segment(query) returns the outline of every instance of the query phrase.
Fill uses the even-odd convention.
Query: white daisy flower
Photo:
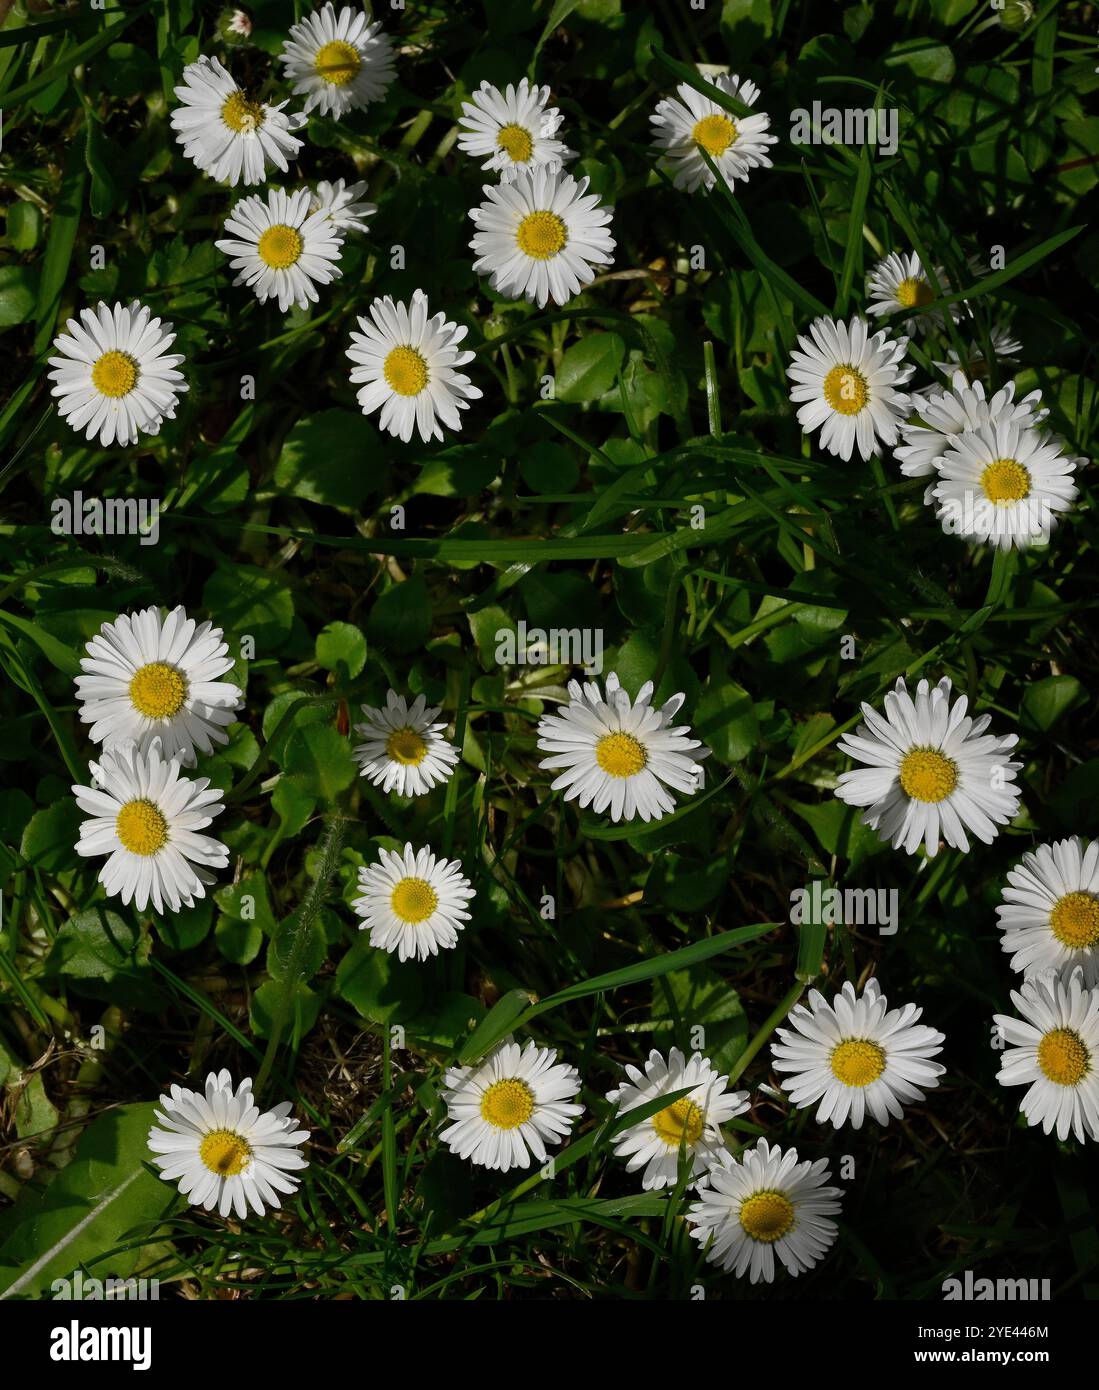
[[[707,1250],[707,1260],[740,1277],[747,1273],[752,1283],[774,1282],[776,1256],[792,1277],[815,1266],[835,1241],[838,1226],[830,1217],[841,1210],[841,1189],[826,1185],[832,1177],[826,1159],[799,1163],[796,1149],[773,1148],[763,1138],[738,1161],[727,1153],[699,1185],[698,1200],[685,1213],[693,1237]]]
[[[555,1049],[538,1047],[531,1039],[521,1048],[510,1036],[502,1041],[478,1065],[451,1067],[446,1074],[443,1096],[451,1123],[440,1132],[440,1139],[459,1157],[486,1168],[505,1171],[547,1161],[547,1143],[555,1145],[568,1135],[585,1106],[572,1100],[582,1086],[576,1068],[558,1061]]]
[[[310,191],[304,188],[292,194],[276,188],[269,190],[265,199],[253,194],[237,202],[223,225],[229,236],[214,243],[229,258],[232,269],[238,272],[233,284],[250,286],[260,303],[276,298],[281,312],[286,313],[293,304],[303,309],[319,300],[315,284],[327,284],[343,274],[338,265],[343,236],[325,209],[310,213]]]
[[[563,119],[557,109],[548,107],[549,86],[532,87],[524,77],[517,86],[509,84],[503,92],[484,80],[470,100],[462,103],[457,146],[467,155],[484,160],[480,168],[496,172],[504,183],[511,183],[521,171],[542,167],[556,173],[575,154],[556,136]]]
[[[615,242],[607,229],[613,215],[594,194],[587,194],[588,180],[543,168],[519,172],[512,183],[484,187],[486,201],[469,213],[478,231],[470,243],[476,257],[474,272],[489,274],[493,289],[511,299],[523,297],[543,309],[550,299],[562,306],[594,279],[594,266],[611,264]]]
[[[978,380],[971,383],[961,371],[955,371],[948,389],[933,389],[925,396],[913,402],[921,423],[901,425],[900,432],[903,443],[893,451],[905,477],[935,476],[949,446],[958,435],[985,425],[1004,423],[1028,426],[1038,424],[1049,412],[1041,406],[1042,391],[1036,389],[1018,401],[1014,400],[1015,383],[1009,383],[987,400],[983,383]]]
[[[424,442],[444,438],[442,427],[461,430],[461,412],[484,393],[464,374],[455,370],[473,360],[475,353],[457,347],[467,335],[467,328],[448,320],[442,311],[428,318],[428,298],[422,290],[414,291],[410,306],[386,296],[370,304],[370,319],[358,317],[360,332],[353,331],[346,355],[355,363],[349,375],[352,384],[362,384],[356,396],[364,416],[380,410],[378,423],[382,429],[408,443],[416,429]]]
[[[962,695],[951,703],[951,680],[946,676],[932,690],[927,680],[920,680],[914,701],[902,677],[884,698],[885,717],[864,702],[861,707],[865,722],[839,740],[839,750],[867,766],[841,774],[835,795],[847,804],[868,808],[861,821],[897,847],[913,855],[923,840],[928,856],[937,854],[941,838],[952,847],[968,852],[967,829],[986,845],[996,837],[998,825],[1009,823],[1017,812],[1020,793],[1013,780],[1024,764],[1006,759],[1018,740],[1017,735],[986,735],[991,716],[966,717],[967,697]]]
[[[310,213],[324,212],[335,229],[341,234],[366,232],[366,221],[377,211],[377,205],[365,200],[360,201],[368,186],[364,180],[347,186],[341,177],[333,183],[323,180],[318,183],[310,198]]]
[[[1079,490],[1072,480],[1076,468],[1086,461],[1064,454],[1064,441],[1046,431],[1003,419],[954,436],[938,466],[940,478],[931,490],[937,516],[945,531],[1005,549],[1047,543],[1062,514],[1070,510]]]
[[[427,847],[416,852],[406,843],[403,853],[380,849],[378,863],[359,868],[358,885],[362,895],[352,903],[353,910],[363,919],[360,930],[370,929],[370,944],[390,952],[396,952],[401,961],[413,958],[421,961],[457,944],[458,933],[472,915],[465,909],[476,894],[468,879],[461,874],[461,862],[438,859]]]
[[[699,740],[689,739],[689,725],[671,725],[686,697],[678,692],[658,710],[649,703],[653,692],[652,682],[645,682],[633,704],[613,671],[607,677],[605,699],[597,682],[568,682],[570,701],[561,713],[544,716],[537,727],[537,748],[551,756],[541,759],[540,768],[562,771],[551,784],[551,790],[564,790],[566,800],[578,799],[581,807],[592,806],[597,814],[609,809],[612,820],[655,820],[676,809],[671,790],[689,796],[703,785],[702,761],[711,751]]]
[[[317,110],[338,120],[348,112],[382,99],[395,76],[392,44],[379,22],[370,20],[363,10],[344,5],[337,12],[331,1],[292,26],[280,57],[286,80],[293,83],[293,94],[306,96],[305,112]]]
[[[948,377],[960,368],[970,380],[987,379],[989,373],[982,342],[975,340],[970,343],[964,359],[960,358],[956,350],[952,348],[948,349],[946,361],[935,361],[934,365]],[[990,329],[989,338],[994,358],[999,366],[1019,365],[1022,343],[1015,337],[1006,323],[997,321]]]
[[[279,1209],[281,1196],[296,1193],[301,1178],[291,1175],[309,1166],[299,1147],[311,1137],[291,1115],[291,1102],[284,1102],[267,1111],[260,1110],[252,1094],[252,1078],[245,1078],[234,1091],[229,1071],[208,1074],[202,1094],[173,1083],[167,1096],[162,1093],[147,1143],[163,1180],[175,1183],[191,1205],[244,1219],[250,1207],[261,1217],[268,1208]]]
[[[1030,1126],[1040,1125],[1046,1134],[1056,1131],[1058,1139],[1064,1141],[1070,1132],[1082,1142],[1087,1138],[1099,1141],[1099,990],[1090,990],[1084,985],[1083,971],[1076,967],[1066,977],[1051,969],[1024,981],[1010,996],[1023,1019],[997,1014],[994,1019],[1004,1044],[997,1081],[1006,1086],[1023,1084],[1029,1086],[1019,1108]]]
[[[1088,843],[1076,837],[1041,846],[1026,855],[1009,873],[997,913],[1003,951],[1012,954],[1011,967],[1028,978],[1051,968],[1059,970],[1082,968],[1085,986],[1092,988],[1099,984],[1099,840]]]
[[[777,142],[777,137],[769,133],[770,118],[764,113],[736,117],[716,102],[686,83],[678,85],[676,97],[661,99],[649,121],[655,126],[654,147],[663,152],[659,165],[672,175],[675,187],[692,192],[701,185],[709,190],[716,180],[699,151],[707,152],[727,185],[733,189],[737,180],[747,181],[752,168],[773,166],[767,148]],[[751,80],[721,73],[710,84],[722,93],[751,107],[758,100],[760,90]]]
[[[434,722],[441,711],[439,707],[426,707],[426,698],[420,693],[410,707],[405,698],[390,689],[387,694],[385,708],[362,706],[367,722],[353,726],[364,742],[354,746],[353,753],[364,777],[387,793],[394,791],[403,796],[419,796],[450,780],[459,759],[459,749],[445,740],[446,721]]]
[[[222,17],[219,21],[219,33],[223,30],[226,34],[246,39],[250,37],[253,29],[252,19],[246,11],[238,8],[234,8],[224,12]]]
[[[100,632],[87,643],[80,665],[83,674],[75,680],[81,721],[91,724],[89,738],[109,749],[130,739],[146,749],[154,737],[159,739],[163,758],[178,758],[182,766],[195,767],[198,750],[207,755],[229,740],[226,729],[242,704],[242,691],[234,684],[217,680],[234,665],[221,631],[208,621],[199,625],[178,605],[163,619],[157,606],[102,624]]]
[[[934,267],[939,290],[935,290],[917,254],[890,253],[877,263],[868,274],[866,282],[867,312],[876,317],[905,310],[920,309],[925,312],[911,314],[900,322],[906,332],[924,333],[944,325],[944,312],[940,309],[926,309],[935,301],[937,294],[950,292],[948,278],[944,267]],[[952,319],[957,320],[961,313],[956,304],[947,307]]]
[[[284,115],[285,102],[273,105],[250,99],[217,58],[204,56],[184,68],[182,85],[173,89],[182,104],[171,113],[171,123],[187,157],[202,171],[218,182],[253,184],[265,182],[269,165],[285,173],[304,142],[292,134],[306,122],[305,114]]]
[[[626,1159],[626,1168],[631,1174],[643,1168],[642,1188],[649,1191],[677,1184],[681,1154],[686,1154],[692,1183],[713,1166],[727,1149],[719,1125],[749,1110],[748,1091],[727,1092],[728,1077],[720,1075],[707,1058],[695,1051],[688,1060],[678,1048],[672,1047],[666,1062],[660,1052],[652,1049],[643,1071],[627,1063],[625,1069],[628,1079],[605,1095],[622,1115],[660,1097],[690,1087],[689,1092],[656,1113],[619,1132],[612,1141],[615,1156]]]
[[[229,850],[218,840],[200,833],[223,811],[222,792],[203,778],[193,780],[181,776],[179,760],[163,758],[158,740],[153,740],[146,752],[129,742],[102,753],[98,764],[92,762],[93,786],[72,786],[78,805],[88,818],[81,825],[76,851],[83,857],[109,856],[97,876],[109,896],[119,896],[126,906],[132,901],[143,912],[151,901],[157,912],[193,907],[196,900],[205,898],[205,887],[217,881],[214,871],[227,867]]]
[[[930,1060],[941,1051],[945,1035],[917,1022],[923,1011],[913,1003],[890,1011],[875,979],[868,980],[860,997],[849,980],[830,1006],[818,990],[809,991],[808,1007],[798,1004],[787,1017],[792,1028],[780,1027],[771,1047],[774,1071],[792,1076],[784,1088],[795,1107],[804,1108],[820,1102],[815,1118],[820,1125],[830,1121],[835,1129],[849,1122],[854,1130],[861,1127],[867,1112],[881,1125],[902,1116],[904,1104],[925,1100],[925,1090],[937,1087],[946,1067]]]
[[[190,389],[177,369],[186,359],[181,355],[166,352],[175,339],[172,323],[151,317],[151,310],[135,299],[130,305],[98,303],[95,310],[83,309],[78,320],[67,319],[65,330],[54,339],[52,347],[62,355],[49,358],[52,395],[59,398],[58,412],[77,433],[83,431],[88,441],[98,436],[101,446],[132,444],[141,433],[157,435],[164,418],[174,418],[178,394]]]
[[[810,328],[810,336],[798,335],[801,351],[794,350],[786,373],[793,383],[789,399],[799,406],[797,417],[804,434],[820,429],[820,445],[834,455],[848,461],[856,448],[865,461],[883,444],[895,445],[900,425],[910,410],[909,394],[899,389],[908,381],[915,367],[904,361],[908,338],[891,339],[883,329],[871,335],[866,320],[856,316],[847,324],[824,317],[816,318]]]

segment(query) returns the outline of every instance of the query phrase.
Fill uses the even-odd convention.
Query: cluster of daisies
[[[845,323],[821,316],[800,339],[786,370],[803,433],[819,432],[820,445],[846,462],[856,450],[864,460],[888,445],[905,476],[928,479],[923,503],[933,509],[945,532],[1005,550],[1044,544],[1079,493],[1072,476],[1088,460],[1072,455],[1065,440],[1042,427],[1047,414],[1038,389],[1016,400],[1014,381],[989,396],[980,377],[988,371],[979,344],[973,343],[964,362],[952,349],[947,360],[933,362],[950,384],[911,389],[915,364],[905,358],[910,338],[873,330],[869,320],[857,315]],[[867,313],[873,317],[898,316],[908,333],[925,333],[963,315],[957,301],[936,307],[949,282],[942,267],[929,275],[916,255],[890,254],[876,265],[867,279]],[[1011,362],[1021,347],[1000,324],[991,333],[992,351],[1000,362]]]
[[[684,1217],[710,1263],[754,1282],[774,1280],[777,1261],[794,1276],[814,1266],[836,1239],[840,1191],[831,1185],[827,1160],[799,1161],[797,1150],[770,1146],[765,1139],[736,1156],[720,1127],[749,1110],[751,1100],[698,1051],[688,1057],[673,1046],[666,1057],[654,1049],[642,1068],[626,1064],[621,1082],[605,1094],[614,1118],[612,1152],[649,1192],[687,1183],[695,1196]],[[934,1060],[944,1035],[918,1022],[921,1012],[915,1004],[891,1011],[873,978],[860,994],[848,983],[830,1006],[817,990],[795,1010],[771,1047],[774,1071],[789,1075],[789,1099],[797,1109],[817,1105],[817,1122],[860,1129],[868,1116],[884,1126],[937,1085],[944,1068]],[[309,1136],[297,1129],[285,1103],[262,1115],[252,1100],[250,1079],[234,1092],[228,1072],[208,1076],[204,1096],[173,1085],[148,1138],[154,1161],[192,1204],[243,1218],[250,1208],[260,1214],[298,1186],[293,1171],[307,1166],[300,1147]],[[440,1096],[446,1113],[439,1138],[459,1158],[500,1173],[546,1163],[584,1112],[579,1071],[558,1059],[557,1050],[507,1037],[476,1064],[449,1068]]]
[[[76,685],[81,717],[102,749],[91,786],[72,789],[85,814],[78,847],[82,855],[107,856],[99,876],[108,894],[161,911],[193,905],[228,861],[227,848],[203,832],[223,809],[220,792],[182,773],[222,743],[242,701],[240,688],[220,679],[232,665],[220,628],[152,608],[108,622],[88,645]],[[646,1191],[668,1187],[684,1176],[696,1192],[685,1218],[709,1259],[739,1276],[771,1280],[778,1261],[793,1275],[814,1265],[835,1239],[839,1196],[824,1160],[810,1163],[763,1140],[738,1156],[728,1148],[720,1126],[748,1111],[750,1101],[699,1052],[687,1058],[674,1047],[666,1057],[656,1051],[606,1096],[621,1117],[612,1146]],[[1099,1138],[1099,847],[1065,841],[1030,853],[1009,875],[1000,914],[1004,946],[1025,978],[1014,999],[1023,1018],[998,1017],[1003,1085],[1027,1084],[1021,1109],[1027,1120],[1061,1136]],[[936,853],[942,841],[966,850],[968,831],[989,842],[1017,808],[1015,737],[985,734],[988,718],[972,719],[946,679],[933,689],[923,680],[912,698],[903,681],[840,747],[868,767],[842,774],[836,795],[866,809],[866,822],[898,848]],[[943,1035],[921,1023],[916,1005],[891,1010],[873,978],[860,991],[848,981],[830,1003],[815,989],[776,1032],[771,1061],[794,1108],[815,1106],[817,1123],[860,1129],[867,1119],[885,1125],[939,1084]],[[650,683],[632,701],[612,672],[604,684],[572,682],[567,705],[539,722],[536,741],[554,790],[616,820],[658,820],[702,785],[702,765],[710,750],[674,720],[684,701],[680,694],[656,708]],[[225,1072],[208,1077],[204,1096],[173,1086],[149,1138],[156,1162],[192,1203],[226,1214],[264,1211],[295,1190],[304,1139],[284,1105],[261,1115],[246,1080],[237,1090]],[[463,1159],[500,1172],[544,1162],[582,1113],[579,1074],[551,1049],[506,1039],[477,1064],[448,1070],[443,1095],[448,1120],[439,1138]],[[360,869],[355,911],[375,947],[419,961],[455,946],[475,892],[460,866],[409,844]],[[439,709],[389,690],[384,707],[364,706],[352,751],[362,775],[385,794],[415,799],[446,784],[460,760]]]
[[[474,269],[504,298],[565,305],[614,260],[610,210],[564,167],[576,154],[560,139],[563,116],[549,104],[549,89],[524,79],[501,90],[485,81],[460,108],[457,147],[499,180],[483,187],[484,200],[472,210]],[[232,187],[264,184],[270,170],[286,175],[304,142],[300,132],[313,111],[336,121],[383,98],[395,77],[393,45],[379,23],[349,5],[337,9],[330,1],[291,27],[278,61],[301,111],[287,112],[291,98],[273,103],[243,89],[219,58],[204,55],[184,69],[170,123],[186,157],[211,178]],[[173,330],[137,301],[85,310],[55,341],[51,387],[71,425],[106,446],[156,434],[187,386],[178,370],[184,358],[170,352]],[[380,296],[359,319],[347,350],[360,409],[406,443],[416,432],[425,443],[461,426],[461,415],[482,393],[461,370],[475,355],[459,347],[468,330],[430,308],[419,288],[407,303]],[[243,197],[231,208],[216,246],[227,256],[237,284],[249,287],[260,302],[275,301],[283,313],[320,302],[319,290],[341,276],[341,253],[347,238],[363,234],[377,207],[366,199],[367,184],[340,179],[294,190],[278,187]],[[765,113],[731,116],[729,106],[749,113],[759,94],[753,82],[724,74],[713,77],[714,99],[685,84],[656,107],[652,120],[659,167],[685,190],[714,184],[714,169],[731,186],[771,163],[767,148],[776,141]],[[247,32],[244,16],[227,35]]]

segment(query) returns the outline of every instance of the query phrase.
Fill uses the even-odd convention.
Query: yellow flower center
[[[257,246],[259,257],[271,268],[277,270],[287,269],[297,262],[303,252],[303,240],[297,230],[285,224],[272,224],[260,235]]]
[[[383,373],[386,381],[396,394],[407,397],[416,396],[426,387],[428,380],[428,371],[426,361],[418,351],[408,346],[398,346],[389,352],[383,365]]]
[[[528,130],[516,124],[510,124],[500,129],[497,138],[497,146],[505,152],[513,162],[524,163],[529,161],[533,152],[533,140]]]
[[[600,739],[596,746],[596,759],[600,768],[610,776],[618,778],[628,778],[641,772],[646,766],[648,759],[646,751],[637,738],[629,734],[619,732],[606,735]]]
[[[726,115],[714,113],[701,118],[694,126],[692,132],[692,140],[713,158],[721,156],[737,138],[737,128],[734,122]]]
[[[826,400],[833,410],[843,415],[853,415],[858,413],[866,406],[869,396],[869,387],[864,377],[854,366],[841,364],[832,368],[825,377],[823,391]]]
[[[322,46],[315,57],[315,71],[325,81],[332,85],[343,86],[354,80],[362,65],[362,58],[355,47],[345,41],[335,40]]]
[[[221,111],[222,121],[229,129],[238,134],[251,134],[263,124],[264,112],[262,104],[248,99],[242,91],[238,90],[229,96],[223,104]]]
[[[125,396],[135,387],[139,374],[139,369],[135,360],[127,354],[117,350],[110,350],[99,357],[93,366],[91,376],[93,385],[100,394],[112,398],[119,398]]]
[[[164,815],[154,803],[145,799],[136,799],[125,804],[119,812],[116,821],[116,832],[123,847],[134,854],[145,857],[156,854],[168,842],[168,826]]]
[[[795,1223],[795,1209],[790,1200],[780,1191],[765,1190],[753,1194],[741,1203],[739,1214],[740,1223],[746,1234],[754,1240],[770,1244],[789,1234]]]
[[[896,298],[901,305],[908,308],[927,305],[935,299],[934,293],[928,281],[922,277],[908,277],[898,285],[896,291]]]
[[[520,250],[529,257],[542,260],[550,259],[564,248],[569,237],[564,221],[551,211],[536,211],[524,215],[516,231],[516,241]]]
[[[1077,1033],[1067,1028],[1057,1028],[1045,1034],[1038,1046],[1037,1053],[1038,1064],[1047,1078],[1056,1084],[1064,1086],[1074,1086],[1090,1072],[1090,1055],[1089,1050]]]
[[[867,1040],[846,1040],[837,1045],[832,1051],[830,1063],[833,1074],[842,1084],[851,1087],[862,1088],[877,1080],[885,1070],[886,1054],[878,1044]]]
[[[955,763],[937,750],[922,748],[910,751],[903,759],[899,771],[899,780],[906,795],[915,800],[930,803],[942,801],[952,793],[958,783],[958,771]]]
[[[1099,940],[1099,899],[1087,892],[1075,891],[1061,897],[1050,912],[1050,924],[1054,935],[1062,944],[1073,949],[1082,949],[1095,945]]]
[[[498,1129],[508,1130],[516,1128],[529,1120],[534,1112],[535,1100],[533,1092],[524,1080],[517,1079],[505,1079],[493,1083],[482,1096],[480,1111],[482,1118],[489,1124]]]
[[[250,1145],[239,1134],[223,1129],[210,1132],[203,1139],[199,1147],[199,1157],[210,1171],[222,1177],[237,1175],[251,1164],[252,1152]]]
[[[684,1141],[689,1148],[697,1142],[703,1132],[704,1116],[702,1109],[688,1098],[683,1097],[654,1115],[651,1122],[656,1134],[664,1143],[678,1150]]]
[[[1005,503],[1025,499],[1030,493],[1030,476],[1026,468],[1013,459],[997,459],[986,466],[981,475],[980,484],[988,499],[995,503]]]
[[[391,897],[391,908],[397,917],[407,923],[417,924],[428,919],[438,906],[438,896],[432,886],[424,880],[416,878],[404,878],[394,887]]]
[[[386,754],[390,760],[406,765],[416,766],[423,761],[427,751],[427,746],[421,735],[409,726],[395,731],[390,735],[386,743]]]
[[[142,666],[131,679],[129,689],[131,703],[142,714],[151,718],[170,718],[176,715],[184,705],[187,693],[187,684],[181,673],[172,666],[159,661]]]

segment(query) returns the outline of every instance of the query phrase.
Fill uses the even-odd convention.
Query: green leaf
[[[317,636],[315,644],[316,661],[324,668],[338,674],[343,683],[358,676],[365,666],[367,655],[366,638],[358,627],[346,622],[333,622],[325,626]]]
[[[216,614],[218,623],[236,640],[248,635],[254,639],[257,655],[267,656],[279,650],[289,636],[294,616],[293,598],[285,574],[279,570],[265,569],[243,564],[223,565],[217,568],[206,583],[202,597],[203,606]]]
[[[274,486],[290,495],[346,510],[355,510],[378,491],[381,480],[377,467],[369,461],[379,453],[378,437],[374,426],[359,413],[337,408],[319,411],[301,418],[286,436],[274,474]]]
[[[32,313],[36,300],[36,277],[32,268],[20,265],[0,266],[0,328],[15,326],[26,321]],[[11,218],[9,213],[9,227]]]
[[[1085,699],[1084,687],[1078,679],[1069,675],[1052,675],[1036,682],[1028,684],[1023,695],[1021,712],[1025,723],[1042,732],[1047,732],[1070,710],[1084,703]]]
[[[73,916],[61,926],[45,965],[46,974],[63,977],[73,983],[80,992],[94,997],[152,1010],[160,1009],[163,1001],[159,990],[149,977],[148,962],[151,951],[151,940],[137,925],[102,907],[95,907]]]
[[[896,43],[884,57],[883,62],[886,67],[904,66],[922,80],[940,84],[947,84],[953,79],[956,68],[954,57],[949,47],[932,38],[915,38]]]
[[[67,153],[60,191],[53,202],[46,247],[39,279],[35,313],[36,329],[33,350],[35,356],[43,356],[52,340],[65,284],[67,279],[83,202],[83,190],[87,175],[84,159],[83,142],[76,138],[70,145]],[[12,100],[13,94],[9,92],[4,99],[6,107]]]
[[[652,1016],[655,1023],[665,1022],[675,1027],[675,1039],[691,1049],[705,1051],[720,1071],[727,1071],[740,1055],[748,1038],[748,1020],[737,994],[716,972],[705,966],[694,966],[689,969],[671,972],[656,981],[653,988]],[[701,1028],[705,1037],[699,1037],[695,1030]]]
[[[144,1165],[152,1156],[147,1146],[148,1131],[154,1122],[154,1102],[110,1109],[93,1121],[77,1145],[72,1161],[52,1179],[37,1210],[30,1215],[0,1247],[0,1299],[39,1298],[46,1294],[54,1280],[68,1278],[80,1267],[99,1279],[129,1277],[142,1260],[141,1244],[149,1244],[177,1201],[176,1189],[148,1171]]]
[[[714,757],[727,766],[745,759],[759,741],[759,727],[752,697],[735,681],[724,678],[706,689],[697,703],[693,723],[694,732],[713,750]]]
[[[746,62],[755,51],[771,36],[773,29],[772,9],[770,0],[724,0],[721,11],[720,28],[723,39],[730,49],[736,53],[738,62]]]
[[[507,992],[498,1000],[465,1043],[458,1057],[459,1064],[465,1065],[478,1060],[500,1039],[508,1034],[518,1019],[531,1007],[531,994],[524,989],[514,989]]]
[[[370,945],[368,932],[363,932],[341,960],[335,975],[338,994],[363,1017],[380,1024],[399,1023],[407,1025],[417,1016],[422,1004],[421,968],[414,962],[399,962],[395,955]]]
[[[37,244],[42,224],[42,214],[35,204],[24,201],[17,201],[8,209],[6,223],[7,239],[13,249],[21,252],[32,251]],[[9,270],[15,267],[5,267]]]
[[[596,400],[614,386],[617,373],[625,354],[625,343],[617,334],[608,332],[591,334],[565,351],[556,375],[555,396],[557,400],[572,403]]]
[[[263,944],[263,933],[254,921],[243,920],[220,914],[215,925],[215,938],[218,949],[224,958],[237,965],[251,964],[258,956]]]
[[[86,111],[85,134],[85,160],[91,179],[89,195],[89,205],[94,218],[103,219],[109,216],[118,202],[119,194],[112,170],[121,164],[121,152],[118,146],[106,136],[96,120]]]
[[[46,873],[53,873],[74,867],[80,860],[75,848],[83,815],[73,798],[64,798],[35,813],[24,830],[20,850],[23,858]]]
[[[294,731],[287,744],[284,768],[303,792],[324,801],[331,801],[355,781],[357,769],[353,759],[349,740],[331,725],[311,724]]]
[[[425,582],[419,574],[414,574],[403,582],[396,584],[380,597],[371,610],[367,625],[367,634],[371,642],[395,653],[409,653],[423,648],[431,633],[432,615]]]

